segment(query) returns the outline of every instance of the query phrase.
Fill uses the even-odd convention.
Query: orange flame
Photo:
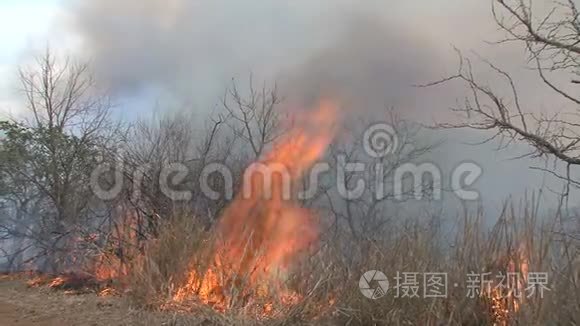
[[[487,289],[486,295],[489,301],[489,306],[492,319],[495,325],[509,325],[512,318],[520,310],[525,298],[524,291],[529,269],[529,261],[527,253],[524,246],[520,246],[513,257],[509,258],[507,265],[506,275],[513,274],[517,275],[516,279],[511,281],[508,288],[504,289],[500,289],[496,287]]]
[[[295,201],[299,181],[305,173],[324,153],[334,136],[337,106],[330,102],[321,102],[317,110],[305,119],[299,119],[299,123],[274,145],[272,149],[257,163],[249,167],[244,176],[243,188],[223,214],[217,228],[220,241],[216,245],[212,266],[203,273],[199,273],[193,269],[189,274],[187,283],[176,291],[173,301],[180,302],[195,297],[219,310],[226,310],[235,298],[228,291],[238,293],[238,298],[251,296],[268,297],[268,288],[277,290],[279,302],[292,304],[297,302],[297,294],[283,290],[285,273],[304,250],[317,240],[318,233],[314,215],[308,209],[301,207]],[[263,314],[270,314],[273,310],[272,302],[263,305]]]

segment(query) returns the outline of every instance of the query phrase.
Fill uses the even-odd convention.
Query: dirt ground
[[[64,291],[52,289],[46,286],[36,287],[30,287],[25,283],[29,278],[17,276],[0,275],[0,326],[134,326],[214,326],[237,325],[264,325],[256,320],[239,319],[235,317],[203,311],[195,314],[184,314],[168,312],[155,312],[132,308],[126,298],[115,296],[100,297],[94,293],[76,294],[68,294]],[[317,320],[316,325],[331,325],[332,323],[323,323]],[[276,322],[272,324],[280,324]]]
[[[174,317],[165,315],[157,315],[153,313],[140,311],[133,309],[123,300],[117,297],[99,297],[93,294],[72,295],[46,288],[29,288],[23,280],[15,280],[0,276],[0,326],[60,326],[65,325],[92,326],[109,325],[113,326],[130,325],[162,325],[173,326],[182,324],[175,321]],[[188,325],[205,324],[201,323],[187,323]]]

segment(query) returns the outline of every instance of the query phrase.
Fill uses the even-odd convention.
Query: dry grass
[[[145,250],[146,255],[134,263],[129,276],[131,282],[129,290],[130,296],[137,304],[151,308],[157,308],[168,302],[174,293],[175,286],[184,282],[187,272],[195,258],[199,257],[210,250],[208,235],[194,218],[181,214],[177,214],[160,226],[161,231],[158,238],[149,244]]]
[[[319,248],[301,261],[287,278],[284,286],[300,294],[302,299],[298,304],[286,307],[269,318],[259,319],[244,305],[232,306],[224,312],[218,312],[205,305],[192,303],[196,321],[201,316],[213,325],[246,324],[288,325],[294,324],[405,325],[574,325],[580,323],[580,290],[578,282],[580,255],[578,240],[565,235],[574,225],[570,226],[559,209],[548,218],[539,218],[536,205],[533,200],[518,208],[507,204],[492,229],[483,225],[483,211],[467,212],[454,223],[455,229],[446,231],[434,225],[431,220],[414,220],[388,224],[379,237],[353,239],[347,232],[337,231],[323,235]],[[203,272],[207,267],[207,255],[211,242],[209,232],[204,232],[189,216],[176,216],[165,226],[158,240],[148,250],[146,258],[133,273],[130,294],[135,303],[153,309],[163,307],[174,294],[177,286],[183,283],[188,269],[195,268]],[[469,273],[491,273],[492,277],[506,271],[521,272],[524,265],[531,272],[548,272],[549,284],[543,298],[537,296],[523,299],[517,312],[512,311],[500,317],[494,316],[489,297],[470,298],[467,277]],[[368,270],[380,270],[388,276],[391,286],[386,296],[377,300],[364,298],[358,287],[360,276]],[[448,297],[433,299],[422,298],[422,273],[448,273]],[[396,298],[393,286],[396,273],[417,272],[420,280],[419,298]],[[187,314],[175,314],[175,325],[187,325]]]

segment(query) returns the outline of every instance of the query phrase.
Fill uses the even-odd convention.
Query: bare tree
[[[534,5],[534,1],[514,0],[492,0],[492,13],[499,27],[506,32],[507,36],[496,44],[513,43],[521,44],[527,52],[531,68],[548,90],[561,98],[572,110],[568,112],[546,112],[529,106],[520,93],[517,82],[511,75],[496,64],[478,56],[478,60],[484,64],[505,83],[483,82],[475,72],[474,65],[470,59],[457,50],[460,63],[456,74],[421,86],[430,87],[446,84],[453,81],[459,81],[467,87],[469,94],[464,101],[452,110],[461,115],[462,123],[439,123],[436,127],[447,128],[466,128],[491,132],[491,136],[482,142],[498,141],[500,150],[505,149],[515,142],[528,143],[530,151],[519,157],[543,158],[546,165],[532,168],[547,173],[564,182],[564,188],[559,194],[563,200],[569,200],[571,187],[580,187],[580,182],[572,169],[580,164],[580,97],[577,96],[580,70],[580,15],[575,1],[571,0],[551,2],[549,10],[542,16]],[[562,237],[562,241],[571,241],[578,238],[578,230],[577,217],[568,211],[566,216],[560,215],[560,225],[556,235]],[[567,81],[563,82],[561,76],[567,76]],[[565,166],[564,170],[559,168],[561,164]]]
[[[506,83],[500,86],[492,86],[478,79],[470,59],[457,50],[460,60],[459,68],[457,74],[422,86],[427,87],[443,84],[456,80],[463,82],[469,89],[470,95],[463,104],[453,109],[462,115],[466,122],[458,123],[442,123],[437,126],[445,128],[468,128],[495,132],[488,140],[500,139],[504,148],[517,140],[528,143],[533,150],[527,156],[553,158],[568,165],[566,176],[548,171],[572,184],[579,185],[578,181],[570,177],[570,166],[580,165],[580,97],[576,96],[575,86],[580,69],[580,20],[575,1],[554,2],[548,13],[538,18],[531,1],[517,0],[510,1],[492,0],[492,10],[497,23],[509,36],[496,43],[518,42],[524,46],[529,55],[528,59],[541,81],[551,90],[562,97],[575,108],[572,112],[562,114],[539,112],[533,108],[524,107],[516,82],[507,72],[487,60],[479,58]],[[553,72],[569,74],[571,83],[559,84],[552,79]],[[509,96],[503,96],[501,90],[509,89]]]
[[[203,219],[208,228],[230,200],[225,195],[234,189],[224,189],[227,185],[219,174],[211,174],[206,181],[212,189],[223,195],[217,200],[209,199],[201,188],[199,180],[203,170],[208,164],[217,163],[227,166],[233,179],[233,187],[237,189],[241,181],[244,169],[283,133],[280,122],[280,99],[275,88],[269,89],[265,85],[257,91],[250,79],[250,85],[247,93],[240,91],[235,82],[227,89],[218,109],[211,113],[204,122],[204,128],[198,128],[192,116],[184,113],[156,118],[151,121],[139,121],[133,127],[124,157],[126,170],[124,174],[131,185],[127,197],[140,214],[145,215],[147,220],[175,215],[176,210]],[[161,173],[171,164],[177,164],[187,169],[187,176],[175,184],[169,184],[170,188],[188,191],[192,195],[190,200],[180,201],[168,197],[160,186],[161,179]]]
[[[252,78],[250,78],[249,93],[245,96],[241,94],[235,82],[233,82],[231,87],[227,90],[222,100],[223,107],[228,114],[228,124],[235,136],[248,143],[256,159],[260,156],[267,145],[275,141],[284,131],[280,129],[280,113],[277,106],[282,102],[275,85],[272,89],[268,89],[264,84],[261,88],[255,88]]]
[[[386,229],[393,228],[401,217],[396,207],[401,202],[410,203],[409,199],[416,195],[413,177],[422,177],[418,176],[405,175],[403,179],[397,180],[397,169],[407,163],[417,163],[437,144],[431,143],[422,143],[420,139],[421,130],[420,126],[404,120],[391,111],[383,120],[387,121],[392,127],[397,139],[392,151],[383,156],[375,157],[366,152],[364,142],[368,140],[361,135],[360,139],[351,143],[333,143],[330,149],[329,160],[332,168],[337,174],[333,176],[331,183],[324,186],[318,191],[324,196],[319,203],[329,211],[332,221],[328,229],[330,236],[338,235],[351,237],[347,243],[349,248],[344,248],[344,260],[360,259],[361,255],[373,242],[386,240]],[[429,199],[433,185],[430,180],[421,180],[422,184],[419,190],[422,199]],[[354,163],[363,163],[365,167],[364,172],[352,170],[345,165]],[[366,129],[359,126],[369,126],[361,120],[360,123],[350,126],[358,132]],[[402,194],[397,193],[394,187],[397,182],[405,183]],[[361,193],[356,193],[355,188],[365,185]],[[355,248],[355,244],[363,245],[359,248]]]

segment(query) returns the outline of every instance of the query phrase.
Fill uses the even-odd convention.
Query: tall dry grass
[[[208,234],[194,217],[183,214],[175,214],[160,225],[160,232],[158,237],[148,243],[142,258],[134,262],[129,277],[131,283],[129,289],[130,296],[136,304],[150,308],[157,309],[170,300],[175,291],[175,286],[185,281],[188,270],[196,259],[201,262],[205,260],[201,256],[210,251],[210,241]]]
[[[563,209],[554,210],[549,217],[539,217],[538,202],[534,198],[519,205],[506,203],[492,228],[485,224],[483,210],[465,210],[461,216],[452,222],[453,228],[442,227],[431,219],[410,219],[397,223],[390,223],[380,232],[381,236],[355,239],[346,231],[339,228],[323,234],[319,245],[300,262],[286,278],[285,286],[300,294],[302,299],[298,304],[286,307],[268,318],[257,318],[243,305],[233,306],[225,312],[217,312],[206,306],[193,303],[194,309],[176,318],[176,325],[194,324],[201,316],[213,324],[265,324],[288,325],[292,324],[405,325],[573,325],[580,323],[580,248],[578,239],[569,236],[578,226],[567,219]],[[158,310],[168,302],[190,268],[205,270],[212,241],[211,231],[204,231],[189,215],[174,216],[164,227],[157,241],[151,245],[143,262],[132,276],[131,297],[139,304]],[[548,288],[543,297],[535,296],[518,301],[520,308],[499,319],[494,315],[489,296],[470,298],[467,277],[469,273],[491,273],[492,277],[501,272],[527,272],[523,268],[531,272],[548,272]],[[394,279],[398,272],[417,272],[422,287],[422,273],[447,272],[448,297],[434,299],[422,298],[421,287],[418,298],[395,298]],[[372,301],[362,295],[358,286],[361,275],[368,270],[380,270],[387,275],[391,284],[390,291],[382,298]]]

